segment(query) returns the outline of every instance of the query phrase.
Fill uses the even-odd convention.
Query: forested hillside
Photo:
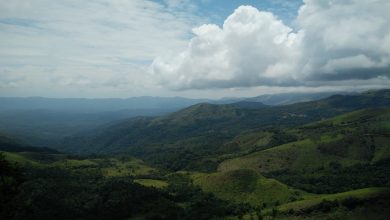
[[[347,96],[338,95],[317,101],[300,103],[289,105],[272,107],[262,105],[255,108],[233,104],[227,105],[198,104],[166,116],[144,118],[135,118],[102,128],[88,134],[66,138],[64,142],[60,143],[56,148],[67,152],[87,154],[94,153],[108,154],[125,152],[171,169],[196,169],[211,170],[215,169],[217,164],[216,157],[225,154],[233,154],[242,150],[230,141],[239,135],[258,130],[263,130],[272,140],[269,145],[273,146],[287,143],[296,138],[292,135],[286,134],[282,128],[288,128],[323,119],[359,109],[374,107],[384,107],[390,105],[390,90],[380,90],[359,95]]]
[[[390,204],[390,89],[353,96],[333,96],[322,100],[275,107],[244,102],[226,105],[198,104],[165,116],[134,118],[107,126],[79,136],[70,138],[56,146],[57,150],[32,146],[8,135],[0,135],[1,193],[0,218],[6,219],[220,219],[388,219]]]

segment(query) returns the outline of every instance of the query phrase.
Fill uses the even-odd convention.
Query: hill
[[[95,153],[107,154],[121,152],[125,152],[172,169],[199,169],[207,170],[214,169],[218,163],[214,158],[219,155],[237,153],[240,149],[229,143],[235,137],[246,132],[257,129],[287,128],[331,117],[359,109],[374,107],[383,107],[390,106],[389,89],[379,91],[350,96],[336,95],[322,100],[282,106],[261,106],[257,108],[251,108],[241,107],[233,104],[227,105],[198,104],[171,114],[159,117],[139,118],[130,119],[119,123],[108,126],[86,135],[75,136],[68,138],[56,148],[69,152],[86,154]]]
[[[390,170],[390,109],[388,105],[388,91],[377,91],[354,96],[334,96],[318,101],[276,107],[247,103],[223,105],[199,104],[165,116],[132,118],[118,123],[113,123],[72,141],[80,145],[72,145],[72,151],[78,147],[93,146],[89,151],[107,154],[103,155],[78,156],[26,146],[12,137],[0,136],[0,143],[10,149],[0,152],[0,176],[5,181],[0,187],[0,217],[5,219],[22,218],[49,219],[53,218],[66,219],[129,219],[252,219],[256,217],[266,219],[338,219],[386,219],[389,204]],[[14,213],[6,210],[18,210],[16,218]]]
[[[345,92],[344,93],[336,92],[320,92],[318,93],[291,93],[269,94],[261,95],[259,96],[246,99],[245,100],[245,101],[254,102],[259,102],[263,103],[267,105],[286,105],[303,102],[313,101],[323,99],[331,96],[337,94],[349,95],[353,95],[353,93],[349,93]]]
[[[297,127],[292,129],[285,129],[284,132],[296,136],[298,140],[223,161],[219,166],[218,170],[225,172],[240,169],[249,169],[259,172],[268,177],[275,178],[291,186],[317,193],[332,193],[361,188],[368,186],[390,186],[390,179],[386,176],[390,175],[390,136],[390,108],[385,108],[361,110],[349,113],[330,119]],[[240,140],[240,136],[235,139]]]
[[[193,99],[177,97],[168,98],[160,97],[138,97],[123,99],[109,99],[45,98],[40,97],[20,98],[10,98],[0,97],[0,129],[18,138],[31,145],[47,146],[51,146],[68,136],[74,135],[92,130],[109,123],[139,116],[158,116],[173,112],[185,107],[202,102],[211,101],[206,99]]]
[[[7,135],[0,133],[0,151],[17,152],[22,152],[26,151],[31,152],[50,153],[57,153],[59,152],[55,150],[50,148],[44,147],[36,147],[30,146],[15,138],[8,135]]]
[[[153,97],[146,96],[142,97],[135,97],[123,99],[116,98],[98,99],[67,98],[46,98],[40,97],[14,98],[0,97],[0,110],[43,110],[41,109],[56,111],[90,112],[108,112],[125,110],[156,109],[178,109],[190,106],[198,103],[210,101],[207,99],[194,99],[178,97]]]
[[[276,180],[263,177],[260,173],[250,170],[241,169],[232,171],[206,174],[202,173],[196,173],[191,175],[195,185],[199,186],[206,192],[210,192],[214,194],[219,198],[240,203],[248,203],[254,206],[258,206],[265,207],[289,202],[301,199],[308,194],[305,192],[291,188],[284,184]]]
[[[381,108],[379,109],[369,109],[353,112],[323,121],[310,124],[291,129],[286,129],[286,133],[296,136],[299,140],[254,153],[241,157],[223,162],[220,166],[220,170],[224,171],[234,169],[234,167],[249,168],[263,172],[270,172],[284,169],[297,170],[301,170],[308,166],[320,167],[331,162],[338,162],[345,165],[349,165],[360,162],[373,162],[390,158],[390,150],[388,145],[390,138],[388,135],[390,132],[390,108]]]
[[[1,206],[7,209],[0,209],[0,216],[6,219],[14,217],[16,213],[9,210],[19,210],[17,215],[26,218],[51,218],[61,213],[59,219],[80,218],[94,218],[105,219],[129,217],[143,219],[155,218],[174,219],[216,219],[220,218],[237,219],[259,217],[278,219],[299,219],[307,217],[322,219],[323,215],[337,212],[340,216],[356,216],[383,217],[387,206],[389,188],[367,188],[335,194],[310,194],[298,189],[289,186],[276,180],[265,177],[255,171],[243,169],[225,172],[211,173],[178,172],[174,173],[167,173],[152,167],[137,159],[126,156],[100,157],[76,157],[71,155],[21,152],[17,153],[0,152],[1,176],[8,179],[1,186]],[[27,199],[30,203],[26,204]]]

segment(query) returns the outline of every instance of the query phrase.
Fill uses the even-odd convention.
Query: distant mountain
[[[157,97],[137,97],[125,99],[59,99],[49,98],[34,97],[30,98],[0,98],[0,130],[19,137],[23,141],[32,145],[49,146],[54,144],[65,137],[88,131],[104,125],[108,123],[112,123],[116,121],[139,116],[158,116],[176,111],[182,108],[190,106],[197,103],[208,101],[204,99],[190,99],[178,97],[169,98]]]
[[[365,108],[390,106],[390,89],[355,95],[335,95],[321,100],[274,107],[261,105],[257,108],[248,108],[235,104],[224,105],[198,104],[171,114],[159,117],[139,118],[134,118],[96,130],[87,135],[74,136],[67,139],[57,147],[62,150],[75,153],[108,153],[127,152],[146,159],[150,159],[166,165],[172,165],[172,161],[176,162],[184,159],[189,154],[195,154],[200,159],[192,162],[199,163],[207,155],[235,152],[235,148],[229,148],[225,144],[239,134],[249,130],[277,127],[290,127],[328,118],[344,113]],[[177,168],[182,168],[180,163]],[[186,166],[190,165],[187,160]]]
[[[107,99],[90,99],[68,98],[62,99],[37,97],[23,98],[0,98],[0,110],[39,110],[43,109],[48,110],[72,111],[81,112],[96,112],[119,111],[129,109],[145,110],[146,109],[164,109],[175,110],[193,105],[198,103],[210,101],[206,99],[193,99],[178,97],[167,98],[163,97],[150,97],[147,96],[143,97],[136,97],[124,99],[117,99],[113,98]]]
[[[246,98],[248,97],[240,97],[236,98],[230,97],[218,99],[195,99],[179,97],[149,97],[151,96],[134,97],[123,99],[116,98],[98,99],[68,98],[54,98],[32,97],[24,98],[0,97],[0,111],[7,110],[53,110],[58,111],[91,112],[101,112],[131,110],[167,110],[172,111],[181,109],[199,103],[222,104],[230,104],[240,102],[259,102],[268,105],[282,105],[318,100],[336,94],[335,92],[329,92],[327,93],[289,93],[262,95],[261,96]]]
[[[266,107],[268,106],[264,104],[261,102],[247,101],[243,100],[245,101],[241,101],[230,104],[232,105],[239,108],[259,108]]]
[[[321,93],[289,93],[271,94],[267,94],[251,98],[244,99],[246,100],[244,101],[255,102],[259,102],[263,103],[267,105],[285,105],[297,103],[301,102],[305,102],[319,100],[337,94],[352,95],[357,93],[351,93],[343,92],[345,93],[335,92],[323,92]]]
[[[19,140],[12,137],[11,136],[0,133],[0,151],[15,152],[30,152],[49,153],[58,153],[58,151],[49,148],[43,147],[35,147],[27,145],[23,143]]]
[[[52,110],[42,109],[24,110],[18,109],[16,110],[0,110],[0,131],[3,131],[17,137],[30,145],[47,146],[52,145],[67,136],[73,135],[91,130],[104,125],[129,118],[139,116],[156,116],[166,114],[171,112],[174,110],[162,109],[131,109],[118,111],[100,112],[81,112],[61,110]]]

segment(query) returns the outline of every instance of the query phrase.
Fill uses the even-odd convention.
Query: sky
[[[191,0],[0,0],[0,96],[24,97],[28,96],[97,98],[147,96],[177,96],[203,98],[239,97],[275,93],[294,92],[361,91],[371,89],[390,88],[390,1],[384,0]]]

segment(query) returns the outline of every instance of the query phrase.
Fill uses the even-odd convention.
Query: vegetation
[[[95,132],[68,139],[69,146],[61,149],[82,153],[77,155],[63,153],[47,148],[31,147],[7,135],[0,135],[0,219],[306,219],[388,219],[390,203],[390,128],[389,89],[351,97],[335,96],[319,101],[272,107],[241,102],[231,105],[220,105],[200,104],[169,115],[153,118],[135,118],[100,129]],[[386,106],[378,108],[364,108],[373,106]]]
[[[390,101],[388,97],[390,90],[379,91],[352,96],[333,96],[321,100],[282,106],[250,108],[231,105],[198,104],[166,116],[146,118],[134,118],[104,127],[90,134],[70,137],[56,147],[67,152],[84,154],[97,153],[103,154],[126,153],[150,162],[157,166],[175,171],[184,169],[209,172],[215,170],[220,161],[218,156],[243,153],[240,146],[234,145],[231,141],[242,134],[261,129],[265,131],[275,130],[281,134],[286,134],[281,129],[297,126],[331,117],[355,110],[373,107],[384,107],[390,105]],[[294,140],[293,136],[287,138],[280,136],[277,142],[268,145],[274,146]]]
[[[251,170],[235,170],[224,173],[217,173],[207,174],[197,173],[192,175],[195,185],[199,185],[204,191],[213,193],[218,197],[223,199],[240,203],[244,202],[256,206],[265,207],[297,200],[302,198],[306,193],[291,188],[284,184],[272,179],[268,179]]]
[[[273,172],[266,175],[268,177],[277,179],[282,182],[294,187],[313,193],[331,193],[342,192],[350,190],[363,188],[371,186],[382,187],[390,187],[390,159],[372,164],[357,164],[352,166],[344,167],[335,162],[330,163],[329,166],[309,171],[290,171],[286,170]]]
[[[144,219],[208,219],[226,216],[241,216],[250,209],[246,205],[234,204],[218,199],[210,194],[203,193],[199,188],[195,187],[188,178],[175,174],[168,176],[166,180],[140,179],[133,175],[121,176],[104,176],[101,168],[93,163],[82,160],[69,160],[69,167],[58,162],[43,164],[36,162],[39,166],[23,163],[14,163],[14,154],[1,155],[0,160],[0,184],[1,202],[0,219],[126,219],[132,217],[140,217]]]

